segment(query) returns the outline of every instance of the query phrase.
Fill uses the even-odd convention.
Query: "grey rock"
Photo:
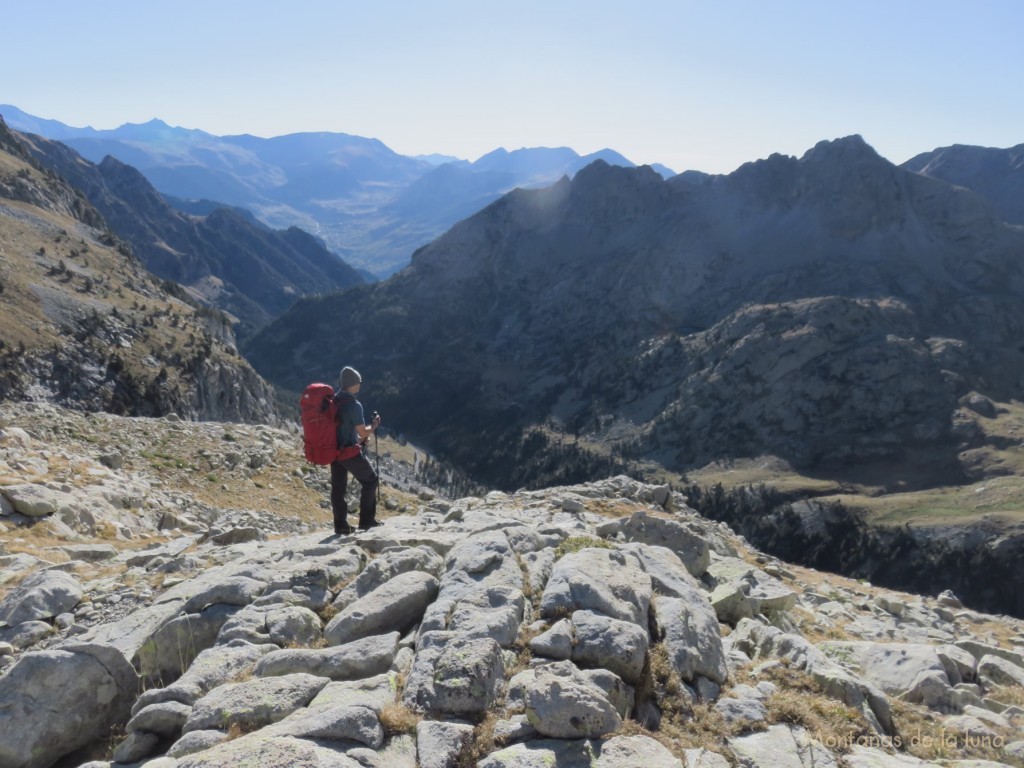
[[[281,646],[296,644],[304,646],[310,646],[316,644],[322,636],[321,620],[312,610],[301,606],[288,606],[267,611],[266,618],[266,627],[270,641]]]
[[[730,646],[744,653],[752,659],[777,657],[786,660],[796,668],[806,671],[821,687],[826,695],[839,700],[851,707],[860,711],[877,732],[884,734],[892,734],[893,730],[891,711],[885,694],[877,687],[852,675],[804,638],[746,618],[738,624],[734,632],[729,636]]]
[[[198,730],[185,734],[170,747],[167,752],[167,757],[179,758],[209,749],[227,740],[229,735],[219,730]]]
[[[574,635],[571,622],[566,618],[557,622],[545,632],[533,638],[529,643],[529,648],[534,655],[557,660],[568,660],[572,655]]]
[[[890,754],[879,749],[858,744],[853,744],[848,754],[844,755],[845,761],[850,768],[928,768],[936,764],[918,759],[907,754]]]
[[[160,740],[159,736],[150,733],[138,732],[130,732],[117,746],[112,755],[115,762],[124,764],[133,763],[151,754],[155,749]]]
[[[582,678],[571,665],[563,664],[539,666],[524,673],[523,698],[525,712],[531,725],[542,735],[562,739],[596,738],[612,733],[622,725],[622,718],[603,692]]]
[[[648,632],[631,622],[614,619],[592,611],[582,610],[573,613],[571,621],[575,640],[571,657],[579,667],[600,667],[611,671],[633,686],[639,683],[646,659],[649,643]]]
[[[14,648],[21,649],[29,648],[44,639],[53,635],[55,629],[45,621],[26,621],[8,629],[0,630],[0,639]]]
[[[299,710],[278,723],[267,727],[266,731],[268,735],[292,736],[319,741],[355,741],[375,750],[383,746],[384,734],[376,712],[369,708],[356,705],[343,706],[311,708]]]
[[[367,564],[351,585],[340,592],[335,604],[342,608],[359,598],[364,597],[400,574],[416,571],[420,571],[436,577],[440,577],[444,564],[444,559],[428,546],[419,546],[385,552]]]
[[[233,724],[250,731],[282,720],[296,710],[307,705],[323,688],[329,681],[325,678],[301,673],[277,677],[259,678],[239,683],[231,683],[221,686],[197,701],[183,728],[183,732],[214,729],[228,730]]]
[[[723,558],[712,563],[708,568],[704,577],[713,590],[712,602],[719,611],[718,603],[723,595],[734,595],[737,589],[746,597],[753,615],[764,614],[771,617],[795,607],[798,593],[784,585],[780,580],[738,558]],[[720,613],[719,618],[734,625],[739,618],[750,617],[742,616],[738,617]]]
[[[560,618],[578,610],[594,610],[615,618],[645,627],[652,594],[651,579],[642,569],[634,556],[613,550],[590,548],[566,555],[556,563],[541,599],[541,616],[550,619]]]
[[[319,768],[364,768],[361,764],[344,752],[314,742],[287,736],[276,736],[255,732],[217,745],[204,751],[184,756],[178,759],[177,768],[239,768],[257,765],[261,768],[302,768],[308,766]]]
[[[435,707],[438,711],[449,714],[484,713],[499,696],[504,682],[504,665],[500,646],[491,638],[459,638],[447,644],[438,659],[435,669]]]
[[[58,571],[41,571],[30,575],[17,587],[0,602],[0,621],[13,626],[28,621],[50,619],[62,613],[72,610],[81,599],[84,592],[82,585],[71,575]]]
[[[1024,740],[1020,740],[1008,743],[1004,746],[1004,753],[1012,757],[1020,759],[1024,759]]]
[[[784,725],[775,725],[769,727],[766,731],[728,740],[729,744],[739,759],[739,765],[745,768],[838,768],[838,762],[826,748],[809,736],[805,730]]]
[[[710,605],[702,593],[692,588],[687,597],[673,598],[659,596],[654,598],[653,604],[655,624],[659,639],[664,643],[674,668],[683,681],[691,682],[700,675],[720,684],[726,680],[728,672],[718,621]]]
[[[1010,662],[1016,666],[1024,668],[1024,652],[1007,649],[1001,647],[988,644],[972,639],[964,639],[956,642],[955,646],[964,650],[970,653],[979,661],[986,656],[995,656]]]
[[[594,768],[594,757],[600,750],[600,743],[588,740],[541,739],[513,745],[496,751],[479,762],[477,768],[548,768],[555,766],[559,768]]]
[[[621,534],[627,542],[637,542],[669,549],[677,555],[691,575],[698,578],[702,576],[710,563],[710,551],[708,543],[699,535],[689,530],[685,524],[678,521],[649,515],[643,511],[637,511],[631,517],[610,522],[598,526],[597,531],[600,536],[609,537]]]
[[[620,549],[635,556],[643,569],[651,578],[654,594],[671,597],[684,597],[700,586],[697,580],[686,568],[684,563],[676,553],[666,547],[639,543],[620,545]]]
[[[179,734],[192,710],[191,706],[173,701],[152,704],[141,709],[131,718],[125,727],[127,732],[140,731],[154,734],[158,736],[168,738]]]
[[[468,637],[491,637],[503,648],[510,648],[516,639],[525,612],[525,599],[521,589],[500,585],[474,587],[464,593],[453,607],[446,628]]]
[[[45,768],[61,757],[89,744],[101,733],[108,733],[113,725],[125,721],[138,688],[138,677],[134,669],[116,649],[92,644],[71,644],[61,649],[27,653],[4,672],[0,689],[0,709],[5,721],[18,724],[18,728],[5,728],[0,743],[0,764],[28,768]],[[61,717],[54,717],[53,712],[61,712]]]
[[[259,528],[251,527],[239,527],[223,531],[213,533],[209,538],[212,543],[223,546],[239,544],[256,541],[264,541],[268,538],[265,531]]]
[[[384,674],[348,681],[332,681],[319,692],[309,705],[309,709],[330,708],[348,706],[363,706],[369,708],[379,715],[383,709],[395,703],[397,696],[397,673],[390,672]]]
[[[1004,658],[994,655],[985,655],[978,662],[977,675],[983,681],[989,681],[994,684],[999,685],[1024,687],[1024,668]]]
[[[936,653],[951,683],[955,685],[961,682],[971,683],[976,679],[977,667],[977,659],[967,651],[954,645],[947,645],[935,648]]]
[[[464,723],[433,721],[424,720],[417,723],[416,740],[420,768],[455,768],[460,751],[471,740],[473,733],[473,726]]]
[[[262,594],[266,586],[264,582],[242,576],[232,576],[220,581],[210,584],[187,600],[182,609],[186,613],[197,613],[211,605],[216,604],[239,606],[244,606],[249,604]]]
[[[685,768],[729,768],[729,762],[725,757],[718,753],[702,748],[688,749],[684,750],[685,764]]]
[[[535,728],[530,724],[525,714],[515,714],[506,719],[497,720],[494,724],[493,733],[496,744],[505,745],[515,742],[526,741],[540,737]]]
[[[133,715],[150,705],[162,702],[177,702],[190,706],[215,688],[235,678],[243,676],[253,670],[258,660],[277,647],[270,645],[257,646],[247,643],[231,643],[212,647],[201,652],[181,677],[169,686],[147,690],[140,695],[132,710]]]
[[[753,698],[736,698],[728,697],[719,699],[716,703],[714,708],[728,723],[752,724],[763,723],[767,718],[767,710],[762,702]]]
[[[934,648],[930,645],[902,643],[842,642],[822,642],[818,647],[827,655],[863,679],[872,683],[891,695],[903,696],[913,702],[923,703],[941,711],[952,711],[957,709],[955,696],[943,665]]]
[[[944,728],[970,736],[993,740],[997,739],[999,734],[992,729],[991,725],[976,717],[967,715],[960,715],[945,718],[943,721]]]
[[[112,545],[100,544],[82,544],[60,547],[72,560],[77,560],[87,562],[100,562],[111,559],[117,556],[118,552]]]
[[[399,633],[393,633],[363,638],[340,646],[320,649],[285,649],[269,653],[256,664],[255,675],[265,677],[305,673],[335,680],[356,679],[374,676],[388,671],[398,651]]]
[[[324,636],[330,645],[339,645],[362,637],[396,631],[405,633],[419,622],[426,608],[438,594],[438,580],[429,574],[418,571],[411,571],[398,575],[393,579],[350,605],[330,621],[324,629]]]
[[[213,646],[223,625],[240,609],[234,605],[214,604],[201,612],[177,616],[159,627],[138,650],[136,661],[144,678],[159,680],[175,680],[188,667],[199,653]]]
[[[634,736],[616,736],[601,743],[600,755],[594,763],[594,768],[683,768],[682,762],[677,758],[662,744],[649,736],[638,735]]]
[[[491,638],[466,638],[451,632],[433,631],[420,636],[413,666],[408,677],[403,697],[406,706],[419,711],[447,713],[457,715],[483,711],[503,693],[504,681],[503,677],[504,663],[500,646]]]
[[[78,502],[75,496],[39,484],[25,484],[5,486],[2,490],[2,495],[6,497],[16,512],[34,518],[57,514],[62,509],[77,506]]]

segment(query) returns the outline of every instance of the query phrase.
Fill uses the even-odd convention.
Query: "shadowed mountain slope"
[[[919,446],[947,447],[928,460],[948,473],[964,437],[954,423],[960,397],[975,388],[997,397],[1020,396],[1024,321],[1024,233],[1007,226],[983,199],[968,191],[895,167],[857,136],[817,145],[799,159],[777,155],[742,167],[729,176],[662,179],[650,168],[624,169],[597,163],[547,189],[514,191],[416,253],[411,266],[385,283],[299,304],[249,343],[246,354],[267,377],[291,388],[350,363],[360,368],[394,418],[492,481],[510,485],[545,481],[525,467],[568,452],[574,457],[550,462],[551,478],[572,479],[588,470],[580,453],[644,458],[677,470],[719,457],[774,453],[805,467],[896,458]],[[324,356],[313,342],[340,311],[349,318],[345,337]]]

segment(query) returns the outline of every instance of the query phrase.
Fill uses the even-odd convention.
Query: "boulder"
[[[685,597],[672,598],[659,596],[654,598],[653,605],[654,621],[659,640],[664,643],[673,667],[684,682],[693,682],[699,675],[719,684],[726,682],[728,671],[718,621],[708,601],[699,590],[691,588]]]
[[[493,752],[478,763],[476,768],[545,768],[549,766],[560,768],[594,768],[594,755],[600,751],[600,743],[589,740],[541,739],[513,745]]]
[[[987,655],[982,657],[978,663],[977,674],[982,681],[997,685],[1024,687],[1024,668],[1002,657],[993,655]]]
[[[392,672],[359,679],[329,682],[309,704],[309,709],[330,708],[345,706],[362,706],[370,708],[379,715],[383,709],[395,703],[397,692],[397,674]]]
[[[120,652],[110,647],[93,644],[69,644],[60,649],[26,653],[4,673],[0,687],[0,717],[6,723],[18,726],[0,728],[0,765],[22,768],[46,768],[63,756],[88,745],[109,732],[111,728],[126,721],[139,684],[135,670]]]
[[[739,760],[739,764],[745,768],[838,768],[839,764],[833,755],[820,743],[815,740],[802,728],[783,725],[773,725],[763,732],[737,738],[730,739],[729,743]]]
[[[710,549],[708,543],[698,534],[693,532],[683,523],[676,520],[649,515],[644,511],[637,511],[629,517],[605,523],[597,527],[597,534],[605,538],[620,535],[628,542],[637,542],[669,549],[679,557],[686,569],[693,576],[700,579],[710,563]]]
[[[456,714],[481,713],[504,692],[504,662],[500,646],[491,638],[467,638],[451,632],[431,631],[419,636],[415,658],[407,680],[403,699],[407,707],[420,711]]]
[[[355,741],[375,750],[383,745],[384,733],[376,712],[369,708],[357,705],[342,706],[310,708],[300,709],[274,725],[268,726],[265,732],[269,735],[291,736],[318,741]]]
[[[574,635],[572,623],[566,618],[557,622],[545,632],[533,638],[529,643],[530,650],[536,656],[558,660],[566,660],[572,656]]]
[[[216,687],[251,671],[259,659],[277,647],[268,644],[257,646],[242,642],[235,642],[225,645],[218,645],[201,652],[181,677],[167,687],[147,689],[139,697],[132,709],[133,716],[150,705],[162,702],[177,702],[190,706]]]
[[[231,576],[207,585],[187,600],[181,609],[186,613],[197,613],[211,605],[218,604],[237,606],[244,606],[251,603],[262,594],[266,586],[264,582],[243,576]]]
[[[735,625],[741,618],[750,618],[762,613],[771,618],[795,606],[798,594],[778,579],[738,558],[725,557],[715,561],[708,568],[703,578],[713,589],[711,601],[722,621]]]
[[[616,731],[622,725],[622,717],[603,692],[580,675],[570,663],[538,666],[524,674],[523,693],[524,708],[529,722],[541,735],[562,739],[575,739],[598,738]]]
[[[271,652],[258,661],[254,671],[258,677],[267,677],[304,673],[333,680],[346,680],[370,677],[389,671],[398,651],[400,636],[396,631],[389,634],[362,638],[340,646],[318,649],[285,649]]]
[[[450,614],[446,628],[468,637],[489,637],[496,641],[502,648],[509,648],[515,642],[525,609],[525,599],[521,589],[502,585],[472,587],[457,601]]]
[[[209,749],[227,740],[229,735],[221,731],[215,730],[197,730],[185,734],[168,749],[167,756],[173,758],[179,758]]]
[[[420,571],[410,571],[399,575],[365,596],[357,600],[332,619],[324,629],[324,636],[330,645],[339,645],[361,638],[395,631],[404,633],[416,625],[438,593],[438,580],[431,575]]]
[[[466,723],[433,721],[422,720],[417,725],[416,734],[417,750],[420,768],[455,768],[460,751],[472,738],[474,727]]]
[[[362,764],[342,751],[310,741],[287,736],[278,736],[256,732],[217,745],[209,749],[178,758],[176,768],[238,768],[242,766],[257,765],[261,768],[297,768],[301,766],[314,766],[318,768],[365,768]]]
[[[682,762],[677,758],[662,744],[649,736],[638,735],[634,736],[616,736],[601,743],[600,754],[593,764],[595,768],[683,768]]]
[[[0,621],[13,626],[24,622],[51,619],[74,608],[81,599],[84,592],[82,585],[72,576],[61,571],[49,570],[31,574],[17,587],[0,602]]]
[[[648,632],[631,622],[618,620],[587,610],[573,612],[571,621],[575,640],[570,657],[579,667],[601,668],[610,670],[631,685],[639,684],[646,660],[649,643]]]
[[[589,548],[563,556],[555,565],[541,599],[540,611],[543,618],[556,619],[570,615],[577,610],[593,610],[623,621],[629,621],[646,628],[649,608],[652,594],[651,579],[633,555],[601,548]]]
[[[137,651],[137,664],[144,678],[156,680],[175,680],[185,671],[200,652],[213,646],[222,627],[241,608],[233,605],[213,604],[201,612],[176,616],[159,627]]]
[[[943,665],[932,645],[901,643],[841,642],[829,641],[817,645],[825,654],[859,677],[877,686],[890,695],[901,696],[912,702],[920,703],[942,712],[958,711],[957,699]]]
[[[25,484],[5,486],[0,493],[6,497],[15,511],[28,517],[36,518],[56,514],[63,509],[77,506],[78,501],[75,496],[41,485],[28,483]]]
[[[728,638],[730,648],[743,653],[751,659],[779,657],[786,660],[796,668],[805,671],[821,686],[824,693],[861,712],[877,732],[889,735],[893,733],[892,718],[888,700],[882,691],[870,683],[859,679],[833,661],[818,648],[801,636],[784,632],[777,628],[749,619],[743,619]]]
[[[444,560],[437,553],[427,546],[418,546],[389,551],[370,561],[350,585],[341,590],[334,604],[342,609],[359,598],[364,597],[401,574],[416,571],[424,572],[438,578],[443,570]]]
[[[504,682],[504,665],[500,647],[492,638],[459,638],[449,643],[442,652],[435,667],[435,708],[444,714],[477,714],[485,712],[498,697]]]
[[[183,728],[183,732],[214,729],[227,731],[234,725],[238,725],[244,731],[251,731],[282,720],[296,710],[307,705],[329,682],[326,678],[299,673],[278,677],[258,678],[239,683],[231,683],[221,686],[197,701]]]
[[[140,731],[154,734],[161,737],[168,738],[180,734],[185,723],[192,710],[192,706],[172,701],[151,704],[141,709],[131,718],[126,726],[127,732]]]

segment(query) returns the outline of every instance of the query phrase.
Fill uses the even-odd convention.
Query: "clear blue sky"
[[[303,131],[335,131],[377,138],[404,155],[437,152],[473,159],[497,147],[570,146],[583,154],[610,146],[637,163],[662,162],[674,168],[724,172],[777,151],[798,156],[818,141],[857,133],[897,164],[926,149],[956,143],[1006,147],[1024,143],[1024,3],[1019,0],[736,0],[655,2],[432,0],[297,0],[292,3],[262,0],[34,0],[8,3],[2,13],[4,38],[0,102],[70,124],[108,128],[158,117],[169,123],[219,134],[249,133],[267,136]]]

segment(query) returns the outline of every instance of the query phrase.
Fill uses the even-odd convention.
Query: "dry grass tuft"
[[[495,741],[494,728],[496,723],[499,718],[496,712],[488,712],[484,718],[475,728],[471,737],[462,748],[455,761],[455,768],[475,768],[481,760],[499,748]]]
[[[1024,760],[1008,755],[1002,751],[1002,746],[1014,740],[1015,736],[1000,735],[995,738],[976,735],[971,736],[945,728],[942,721],[944,717],[918,705],[912,705],[894,698],[891,705],[896,734],[893,738],[894,743],[903,751],[928,762],[951,760],[986,760],[1024,768]]]
[[[379,719],[386,736],[392,736],[406,734],[415,734],[417,725],[424,717],[420,714],[415,712],[402,703],[395,703],[386,707],[381,711]]]

